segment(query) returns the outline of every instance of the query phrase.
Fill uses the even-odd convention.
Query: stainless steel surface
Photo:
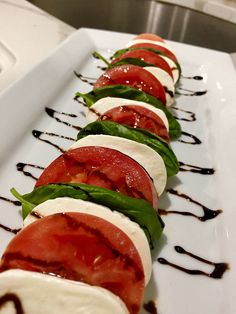
[[[71,25],[77,28],[86,27],[131,33],[152,32],[160,35],[168,39],[176,41],[227,52],[236,52],[236,25],[220,19],[178,6],[149,0],[30,0],[30,2]]]

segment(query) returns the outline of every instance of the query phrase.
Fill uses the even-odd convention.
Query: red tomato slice
[[[161,57],[157,54],[151,51],[146,50],[142,49],[138,49],[136,50],[130,50],[126,52],[112,61],[112,64],[115,64],[117,62],[127,58],[134,58],[139,59],[145,62],[153,65],[164,70],[165,71],[173,78],[172,70],[171,69],[167,62]]]
[[[109,85],[114,85],[119,84],[131,86],[135,88],[143,91],[155,97],[160,100],[164,104],[166,104],[166,100],[165,91],[162,85],[156,77],[152,74],[146,70],[141,67],[134,65],[122,65],[106,70],[98,79],[94,85],[94,89]]]
[[[14,268],[49,274],[72,280],[85,282],[91,285],[99,286],[107,289],[120,297],[124,302],[131,313],[138,313],[143,296],[144,288],[144,275],[142,263],[139,255],[133,243],[125,233],[114,225],[101,218],[92,215],[79,213],[61,213],[48,216],[38,220],[21,230],[13,239],[8,246],[2,258],[0,271]]]
[[[139,44],[135,44],[129,47],[130,48],[151,48],[162,52],[166,54],[165,55],[171,59],[176,63],[178,62],[176,57],[170,50],[165,47],[158,45],[158,42],[157,44],[147,43],[137,43]]]
[[[132,127],[137,128],[141,128],[149,131],[163,138],[164,140],[169,141],[169,136],[167,128],[162,120],[157,114],[150,110],[144,107],[132,105],[121,105],[121,106],[113,108],[104,113],[100,118],[102,120],[109,120]]]
[[[76,183],[85,183],[105,188],[122,193],[135,198],[142,198],[151,203],[154,208],[157,208],[157,197],[155,188],[151,179],[147,173],[139,163],[126,155],[116,150],[97,146],[88,146],[70,150],[60,156],[55,160],[45,169],[36,183],[36,187],[53,183],[71,182]]]
[[[165,41],[159,36],[155,34],[149,33],[143,33],[141,34],[140,34],[134,38],[134,40],[139,39],[145,39],[149,40],[162,42],[164,43]]]

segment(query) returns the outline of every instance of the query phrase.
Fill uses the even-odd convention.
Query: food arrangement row
[[[21,203],[24,226],[10,242],[1,258],[0,271],[0,313],[27,313],[132,313],[139,313],[142,305],[144,290],[150,279],[152,271],[152,263],[157,255],[158,244],[165,224],[158,214],[158,200],[165,189],[168,177],[176,175],[179,169],[179,163],[169,144],[181,135],[180,125],[168,108],[174,103],[175,87],[181,75],[181,68],[175,55],[165,41],[154,34],[141,34],[128,43],[126,47],[116,52],[108,62],[98,53],[93,54],[106,63],[107,68],[94,84],[93,90],[85,94],[78,92],[75,97],[82,97],[88,108],[87,119],[88,124],[79,131],[77,140],[67,151],[51,162],[38,179],[32,192],[22,195],[13,188],[12,193]]]

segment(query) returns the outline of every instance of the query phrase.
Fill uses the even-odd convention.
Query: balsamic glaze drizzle
[[[97,65],[97,68],[103,71],[106,71],[108,68],[109,67],[101,66]]]
[[[74,125],[70,123],[60,119],[61,118],[56,117],[56,113],[57,114],[68,116],[74,118],[78,118],[78,116],[77,115],[68,113],[62,112],[57,111],[51,108],[45,107],[45,110],[47,114],[58,122],[64,124],[77,130],[81,130],[81,127],[76,125]]]
[[[218,209],[219,210],[213,210],[200,203],[199,202],[194,200],[189,196],[183,193],[173,189],[167,189],[167,192],[171,194],[175,195],[186,200],[187,201],[192,203],[202,208],[203,212],[203,216],[200,216],[193,213],[192,212],[182,211],[169,210],[159,209],[159,213],[160,215],[177,214],[185,216],[191,216],[203,222],[213,219],[219,215],[221,212],[222,214],[222,210]]]
[[[58,145],[48,140],[42,138],[41,136],[43,135],[47,135],[51,137],[53,137],[62,138],[67,140],[72,141],[74,142],[76,139],[69,137],[64,136],[54,133],[41,131],[37,130],[33,130],[32,132],[33,136],[41,141],[46,143],[54,147],[60,151],[61,152],[63,153],[67,150],[65,150]]]
[[[17,234],[21,229],[22,228],[14,229],[10,228],[4,225],[0,224],[0,228],[4,229],[6,231],[10,232],[14,234]]]
[[[147,312],[151,314],[158,314],[155,302],[151,300],[152,301],[148,301],[148,302],[143,304],[143,307],[146,311]]]
[[[188,141],[181,139],[178,140],[178,142],[185,143],[185,144],[198,145],[202,143],[201,140],[194,135],[186,132],[182,131],[182,136],[189,137],[193,140],[192,141]]]
[[[0,196],[0,200],[7,201],[5,202],[11,203],[16,206],[21,206],[21,202],[17,201],[19,200],[14,200],[4,197]],[[4,225],[0,223],[0,228],[8,232],[14,233],[14,234],[18,233],[21,229],[13,229]],[[1,302],[0,304],[0,309],[1,307]]]
[[[26,167],[35,168],[35,169],[44,170],[45,168],[41,166],[33,164],[20,162],[16,165],[18,171],[23,173],[26,176],[33,178],[35,180],[39,179],[38,178],[32,174],[32,173],[25,170]]]
[[[75,100],[79,103],[83,105],[85,107],[90,111],[94,113],[96,115],[97,115],[98,118],[101,118],[102,116],[100,113],[93,108],[91,107],[87,107],[87,105],[82,101],[81,101],[77,98],[80,98],[76,96],[74,99]]]
[[[174,93],[165,86],[163,86],[166,93],[172,98],[174,97]]]
[[[182,78],[187,79],[199,80],[203,80],[203,77],[198,75],[194,76],[187,76],[181,75]]]
[[[90,85],[93,86],[95,82],[97,79],[98,78],[88,77],[76,72],[75,70],[74,72],[75,76],[81,80],[81,81]]]
[[[75,96],[74,99],[76,101],[80,104],[81,104],[86,108],[88,109],[87,105],[83,102],[85,101],[80,100],[80,96]]]
[[[179,120],[190,122],[196,121],[196,114],[193,112],[181,109],[177,107],[172,106],[172,109],[180,111],[186,113],[189,117],[190,118],[186,118],[182,117],[184,118],[177,117],[175,116],[176,119]]]
[[[1,200],[14,204],[16,206],[20,206],[21,204],[19,201],[13,200],[10,199],[2,196],[0,196],[0,200]]]
[[[201,96],[206,94],[207,92],[207,90],[203,91],[194,91],[187,89],[179,87],[178,86],[178,90],[176,90],[176,94],[184,96]],[[188,93],[183,93],[179,92],[179,90],[183,90],[184,91]]]
[[[19,206],[22,204],[18,201],[9,199],[9,198],[4,197],[0,196],[0,200],[1,200],[14,204],[15,206]],[[6,231],[10,232],[15,234],[21,230],[19,229],[13,229],[4,225],[0,223],[0,228],[5,230]]]
[[[182,163],[184,162],[179,162],[179,167],[180,165],[179,171],[185,172],[189,172],[198,173],[204,175],[213,175],[215,173],[215,169],[213,168],[205,168],[188,164]]]
[[[168,261],[166,259],[162,258],[158,258],[158,262],[162,264],[167,265],[191,275],[203,275],[211,278],[218,279],[222,278],[223,275],[225,271],[229,269],[229,267],[228,263],[217,263],[207,260],[192,253],[187,251],[180,246],[176,246],[174,247],[177,253],[181,254],[185,254],[193,258],[206,264],[212,265],[214,267],[212,272],[208,273],[200,270],[192,269],[188,269]]]
[[[0,309],[8,302],[12,302],[14,305],[16,312],[16,314],[24,314],[24,313],[21,301],[17,295],[13,293],[6,293],[6,294],[0,297]]]

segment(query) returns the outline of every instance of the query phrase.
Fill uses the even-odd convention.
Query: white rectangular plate
[[[185,254],[180,254],[173,248],[177,245],[194,254],[212,262],[227,262],[231,268],[225,272],[222,279],[216,279],[201,275],[190,275],[182,271],[155,261],[152,279],[146,290],[145,302],[154,301],[159,314],[209,314],[236,313],[235,286],[236,278],[235,267],[236,253],[234,240],[236,236],[235,226],[236,216],[236,195],[235,191],[236,157],[236,96],[235,92],[236,80],[235,70],[228,54],[182,44],[170,42],[181,64],[184,76],[202,76],[203,80],[181,78],[181,87],[193,91],[208,91],[204,96],[177,96],[175,106],[181,110],[172,109],[177,117],[191,119],[195,115],[196,121],[180,120],[183,131],[192,134],[201,140],[201,144],[191,145],[177,141],[171,144],[180,162],[202,167],[214,168],[215,174],[209,175],[181,171],[178,176],[169,180],[168,187],[189,196],[195,203],[167,192],[160,200],[160,207],[169,211],[187,211],[202,217],[203,211],[196,201],[213,210],[222,209],[223,212],[213,219],[204,222],[194,217],[177,214],[170,214],[162,217],[166,225],[159,256],[185,268],[196,269],[211,273],[214,267]],[[62,112],[76,114],[76,118],[58,113],[56,117],[73,125],[86,126],[84,115],[86,108],[72,99],[77,91],[86,92],[93,88],[87,83],[82,81],[75,76],[74,71],[86,77],[89,82],[93,82],[102,72],[99,66],[103,65],[100,61],[92,57],[91,53],[96,50],[107,57],[113,51],[123,48],[133,35],[86,29],[80,29],[71,36],[54,51],[42,62],[34,68],[29,73],[0,95],[0,224],[12,228],[20,228],[22,224],[19,207],[7,200],[14,200],[9,191],[14,186],[21,193],[32,191],[35,181],[29,174],[38,177],[42,170],[29,166],[24,167],[25,174],[16,167],[19,162],[45,167],[61,153],[56,147],[38,139],[32,134],[33,130],[62,135],[66,138],[42,134],[41,138],[66,149],[74,142],[65,138],[76,139],[77,130],[71,126],[58,122],[45,112],[46,107]],[[0,252],[2,253],[7,244],[14,235],[0,227]],[[181,140],[191,140],[187,136],[182,136]],[[180,110],[191,111],[192,115]],[[148,313],[143,308],[141,313]],[[181,94],[186,92],[180,89]]]

